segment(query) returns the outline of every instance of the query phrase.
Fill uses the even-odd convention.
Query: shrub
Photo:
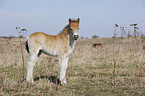
[[[99,36],[95,35],[93,35],[92,38],[99,38]]]

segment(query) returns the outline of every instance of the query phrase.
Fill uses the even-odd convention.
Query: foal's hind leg
[[[41,51],[38,51],[38,52],[34,54],[34,52],[32,55],[32,52],[29,56],[29,58],[27,66],[27,74],[26,81],[28,82],[32,82],[33,84],[33,69],[35,64],[39,57],[41,53]]]

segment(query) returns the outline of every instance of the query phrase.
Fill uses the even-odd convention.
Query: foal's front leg
[[[65,75],[66,75],[67,66],[68,58],[69,57],[63,57],[65,58],[60,58],[59,61],[59,65],[60,73],[60,77],[61,85],[63,85],[67,84]]]

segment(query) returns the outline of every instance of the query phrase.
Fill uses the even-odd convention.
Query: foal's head
[[[80,19],[79,18],[76,20],[71,20],[71,17],[69,20],[69,28],[72,33],[73,33],[74,39],[75,40],[77,40],[79,36],[78,35],[79,25]]]

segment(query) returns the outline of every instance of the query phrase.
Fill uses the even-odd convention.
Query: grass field
[[[41,55],[34,68],[34,84],[24,82],[23,77],[23,67],[21,55],[20,43],[18,38],[0,38],[0,96],[22,96],[20,95],[26,96],[30,95],[43,96],[141,96],[145,95],[145,53],[142,47],[142,43],[140,39],[131,38],[119,39],[108,38],[88,39],[79,39],[76,45],[75,49],[73,53],[69,59],[69,63],[66,76],[68,85],[64,86],[59,85],[59,74],[58,59],[55,57],[51,57],[44,54]],[[26,69],[28,57],[28,53],[27,53],[23,43],[23,50],[25,62],[25,77],[26,75]],[[92,48],[93,43],[102,43],[104,47]]]

